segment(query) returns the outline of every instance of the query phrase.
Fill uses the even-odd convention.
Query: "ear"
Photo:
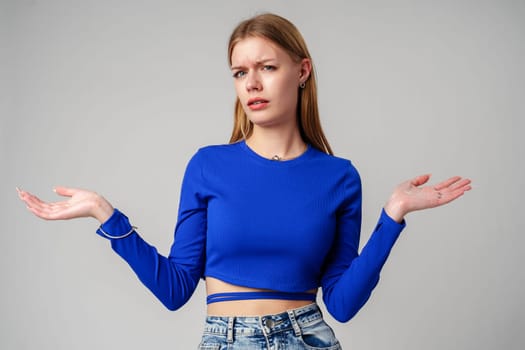
[[[301,60],[300,65],[300,70],[299,83],[303,83],[307,81],[311,73],[312,69],[312,64],[310,59],[309,58],[305,58]]]

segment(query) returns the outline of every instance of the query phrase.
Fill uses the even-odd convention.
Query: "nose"
[[[256,91],[261,91],[262,89],[262,85],[260,79],[260,78],[256,72],[249,72],[247,76],[246,83],[246,88],[248,92],[255,90]]]

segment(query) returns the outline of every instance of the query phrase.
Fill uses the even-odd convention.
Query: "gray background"
[[[409,215],[408,224],[385,267],[381,281],[368,304],[346,325],[329,318],[345,349],[522,349],[524,344],[525,286],[522,259],[525,243],[520,226],[524,193],[523,127],[525,5],[523,1],[370,1],[364,2],[247,1],[57,1],[1,1],[0,14],[1,215],[0,256],[0,349],[137,349],[152,348],[193,349],[199,341],[205,310],[203,283],[189,303],[176,313],[166,311],[111,249],[107,241],[93,234],[98,224],[90,218],[66,222],[44,222],[30,215],[16,197],[15,186],[20,186],[53,201],[56,197],[50,190],[57,184],[95,189],[132,218],[146,240],[167,254],[175,223],[181,177],[189,157],[202,145],[227,142],[231,130],[234,93],[226,58],[227,37],[239,21],[262,11],[273,11],[291,19],[304,34],[318,70],[321,111],[326,132],[337,155],[352,159],[362,174],[364,190],[364,213],[362,243],[366,242],[385,200],[396,183],[421,173],[432,172],[436,180],[458,174],[474,179],[474,190],[459,201],[443,208]]]

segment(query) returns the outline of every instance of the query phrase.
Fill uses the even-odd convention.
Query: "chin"
[[[286,124],[287,122],[287,118],[280,117],[278,116],[260,115],[256,115],[256,116],[248,114],[248,119],[255,125],[259,127],[274,127],[280,125]]]
[[[250,120],[255,126],[263,128],[267,128],[276,126],[282,124],[282,120],[281,123],[279,120],[273,119],[251,118]]]

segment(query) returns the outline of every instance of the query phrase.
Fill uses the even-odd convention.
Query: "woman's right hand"
[[[67,200],[55,202],[46,202],[41,200],[37,197],[30,193],[17,188],[19,197],[26,205],[28,210],[40,218],[47,220],[64,220],[83,217],[91,217],[95,218],[101,223],[106,222],[113,213],[114,209],[108,201],[100,195],[94,192],[75,188],[57,187],[53,191],[62,196],[69,197]]]

